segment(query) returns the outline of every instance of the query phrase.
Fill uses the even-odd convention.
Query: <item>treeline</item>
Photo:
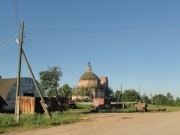
[[[141,95],[137,91],[133,89],[128,89],[130,90],[124,90],[123,94],[121,91],[117,90],[115,92],[113,96],[115,98],[120,100],[121,101],[123,100],[125,102],[143,102],[147,104],[159,105],[164,106],[180,106],[180,98],[178,97],[175,99],[174,99],[172,94],[169,92],[165,95],[161,94],[157,94],[150,97],[145,94]]]

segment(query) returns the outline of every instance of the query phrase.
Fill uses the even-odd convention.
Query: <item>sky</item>
[[[19,37],[21,23],[24,21],[25,27],[23,48],[37,80],[39,80],[39,72],[47,70],[50,67],[57,66],[61,68],[63,75],[60,81],[60,86],[66,83],[72,87],[76,87],[81,76],[86,70],[89,60],[90,60],[93,72],[99,77],[104,76],[108,77],[110,87],[115,91],[119,89],[123,85],[123,90],[128,89],[134,89],[138,91],[142,94],[150,95],[159,94],[165,94],[169,92],[175,97],[180,97],[180,18],[180,0],[50,0],[0,0],[0,75],[4,78],[13,78],[17,77],[18,69],[18,59],[19,47],[15,40]],[[25,61],[22,59],[22,66],[21,77],[30,77]]]

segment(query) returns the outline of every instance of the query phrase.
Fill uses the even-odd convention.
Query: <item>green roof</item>
[[[80,80],[98,80],[100,79],[96,76],[98,75],[93,74],[95,73],[89,72],[85,72],[80,78]]]

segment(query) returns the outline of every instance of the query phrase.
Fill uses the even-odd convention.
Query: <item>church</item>
[[[86,72],[82,74],[79,80],[77,89],[75,91],[73,96],[72,97],[73,100],[80,99],[86,99],[99,98],[103,98],[105,96],[105,92],[108,88],[108,77],[98,77],[94,72],[93,74],[91,64],[89,61]]]

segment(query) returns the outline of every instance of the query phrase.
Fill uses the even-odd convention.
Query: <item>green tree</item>
[[[105,96],[108,97],[112,96],[114,93],[112,88],[110,87],[106,89],[105,90]]]
[[[159,95],[155,95],[153,98],[153,104],[157,105],[161,105],[168,106],[172,105],[171,102],[171,101],[168,97],[163,95],[164,94],[157,94]]]
[[[123,94],[123,98],[125,102],[137,102],[141,99],[139,93],[133,89],[128,89],[130,90],[125,90]]]
[[[64,84],[63,86],[58,89],[59,95],[62,96],[68,97],[70,100],[72,96],[72,89],[68,84]]]
[[[83,96],[90,96],[91,94],[91,89],[88,87],[81,87],[78,91],[78,95]]]
[[[146,94],[143,94],[142,98],[141,96],[142,102],[147,104],[151,102],[149,98]]]
[[[121,94],[121,91],[120,90],[116,90],[114,94],[114,98],[118,98]]]
[[[52,67],[51,67],[46,70],[47,71],[42,71],[39,73],[40,77],[40,83],[43,89],[46,90],[47,90],[47,96],[49,97],[58,96],[58,93],[57,88],[59,87],[59,83],[60,79],[61,78],[63,74],[60,68],[56,66]]]
[[[180,98],[178,97],[177,96],[175,103],[176,106],[180,106]]]

